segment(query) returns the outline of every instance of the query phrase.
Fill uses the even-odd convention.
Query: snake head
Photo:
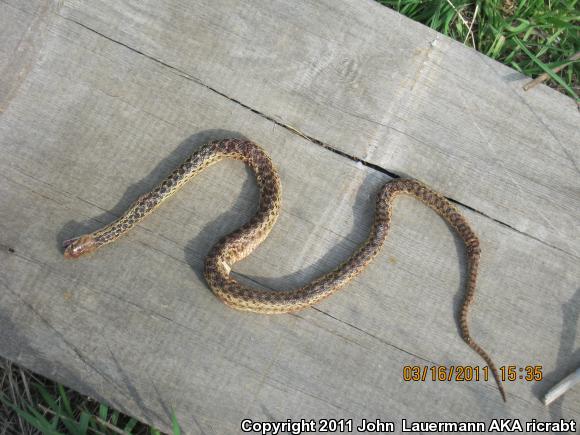
[[[93,252],[97,247],[97,243],[95,239],[92,235],[88,234],[82,236],[67,240],[63,242],[64,253],[64,257],[68,259],[75,259],[83,255]]]

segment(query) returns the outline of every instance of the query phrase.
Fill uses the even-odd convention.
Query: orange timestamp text
[[[432,381],[447,382],[456,381],[460,382],[479,381],[486,381],[493,377],[489,366],[464,366],[460,365],[456,366],[436,365],[409,365],[403,367],[402,375],[404,381],[413,382],[419,382]],[[542,365],[527,365],[523,366],[513,365],[506,365],[499,367],[499,373],[501,381],[506,382],[525,381],[530,382],[543,380]]]

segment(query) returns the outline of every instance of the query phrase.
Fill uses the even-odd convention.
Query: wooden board
[[[271,1],[243,3],[230,0],[197,2],[193,8],[184,0],[150,0],[122,5],[106,0],[85,1],[73,0],[60,11],[62,15],[127,46],[167,64],[264,115],[328,145],[394,173],[420,178],[454,199],[543,242],[580,257],[580,222],[577,215],[580,208],[580,116],[573,100],[545,87],[526,93],[521,88],[527,80],[523,75],[369,0],[302,2]]]
[[[460,340],[455,319],[464,280],[464,250],[449,228],[432,212],[410,199],[400,199],[386,248],[365,273],[340,293],[311,309],[292,315],[264,316],[235,312],[213,297],[201,275],[202,259],[215,241],[247,220],[256,207],[255,183],[241,164],[229,161],[209,169],[119,243],[77,263],[64,261],[60,247],[62,240],[96,228],[112,220],[198,146],[210,139],[238,136],[258,141],[271,154],[281,173],[284,197],[283,212],[271,235],[257,251],[235,269],[240,278],[267,288],[288,288],[301,285],[340,263],[367,237],[375,192],[389,177],[382,172],[324,148],[255,111],[252,101],[235,101],[174,66],[172,58],[162,62],[136,48],[118,43],[70,18],[79,12],[101,20],[91,4],[68,2],[59,9],[42,3],[26,8],[0,2],[2,21],[19,15],[21,26],[35,25],[43,44],[26,49],[33,59],[0,116],[0,331],[1,355],[167,430],[173,409],[187,433],[238,433],[241,419],[274,420],[322,418],[385,419],[400,423],[400,419],[461,421],[500,418],[542,419],[577,418],[578,391],[571,391],[564,401],[547,410],[538,400],[551,385],[577,366],[580,267],[566,245],[548,246],[552,243],[513,229],[480,211],[462,207],[481,237],[484,252],[478,297],[471,321],[473,334],[501,365],[543,365],[545,380],[540,383],[513,382],[506,386],[510,400],[504,406],[493,382],[402,382],[404,365],[480,365],[484,363]],[[180,15],[191,14],[189,2],[151,8],[147,19],[138,5],[130,15],[141,19],[143,26],[125,25],[125,31],[146,39],[145,25],[165,16],[150,43],[167,41]],[[280,117],[296,110],[268,88],[255,86],[250,74],[238,74],[236,84],[272,105],[278,101]],[[373,13],[362,12],[358,2],[343,2],[336,8],[353,8],[349,20],[396,22],[402,18],[363,2]],[[237,59],[257,44],[248,40],[225,52],[221,39],[214,35],[213,44],[201,44],[216,57]],[[252,10],[214,4],[215,10],[249,25]],[[555,107],[565,113],[568,101],[546,90],[540,91]],[[418,158],[416,176],[445,172]],[[462,178],[452,178],[442,191],[450,197],[462,186]],[[334,20],[337,33],[342,15],[331,11],[319,14],[321,20]],[[300,5],[296,12],[311,20],[314,6]],[[573,191],[576,180],[571,178],[553,188]],[[125,7],[109,7],[112,24]],[[474,189],[489,176],[480,174],[469,182]],[[198,64],[214,64],[210,55],[197,57]],[[198,3],[199,26],[209,22]],[[431,32],[415,24],[415,31],[426,39]],[[566,219],[555,205],[546,212]],[[279,7],[280,26],[290,18]],[[401,75],[410,74],[401,56]],[[489,191],[490,204],[502,193]],[[266,24],[253,32],[273,32]],[[266,7],[255,10],[275,19]]]

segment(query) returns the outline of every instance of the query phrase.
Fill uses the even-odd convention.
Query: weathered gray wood
[[[38,49],[42,42],[41,37],[46,15],[49,11],[50,2],[44,1],[20,2],[13,0],[3,0],[0,5],[0,113],[6,108],[10,100],[15,96],[22,81],[26,76],[29,69],[36,60]]]
[[[580,197],[580,118],[574,101],[544,86],[528,93],[521,90],[526,77],[436,32],[419,25],[371,0],[300,2],[273,1],[242,3],[230,0],[197,2],[192,8],[186,0],[152,0],[122,5],[110,0],[68,1],[61,14],[146,54],[167,63],[223,93],[284,124],[333,147],[394,172],[423,179],[451,197],[540,240],[580,257],[579,221]]]
[[[270,288],[299,286],[339,263],[365,238],[371,220],[373,195],[388,176],[317,146],[176,70],[49,11],[35,60],[0,117],[0,289],[0,354],[155,424],[166,428],[172,408],[189,433],[238,433],[240,419],[335,418],[474,420],[507,417],[550,419],[579,417],[574,405],[580,393],[572,390],[561,404],[546,410],[537,398],[577,364],[580,275],[577,257],[464,208],[482,240],[484,252],[478,299],[472,318],[473,334],[500,364],[543,364],[547,380],[537,385],[522,382],[506,385],[510,401],[504,406],[493,383],[403,383],[402,366],[412,364],[483,364],[460,339],[453,318],[462,295],[463,248],[438,216],[411,200],[401,199],[394,216],[393,230],[383,253],[351,286],[314,308],[293,315],[261,316],[230,311],[211,294],[200,275],[203,258],[214,242],[250,217],[257,199],[254,184],[242,164],[226,162],[205,172],[122,241],[81,262],[64,262],[59,246],[63,239],[109,222],[135,198],[149,189],[194,148],[209,139],[241,134],[262,144],[280,167],[285,202],[281,218],[266,243],[236,269],[242,278]],[[173,31],[172,23],[158,27],[158,42]],[[170,9],[159,6],[152,13],[175,21]],[[215,52],[224,49],[218,37],[205,47]],[[240,75],[236,83],[262,91]],[[211,64],[213,59],[200,57],[197,62]],[[42,16],[32,8],[29,20]],[[545,213],[559,214],[554,204]],[[237,11],[222,9],[223,18]],[[373,15],[392,17],[373,8]],[[287,19],[280,8],[280,26]],[[262,94],[275,102],[277,94]],[[250,51],[256,43],[242,45]],[[457,188],[454,181],[445,193]]]

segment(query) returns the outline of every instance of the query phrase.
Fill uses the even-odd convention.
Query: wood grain
[[[61,14],[138,51],[166,63],[259,112],[339,150],[393,172],[419,178],[458,201],[535,238],[580,257],[580,220],[577,215],[580,208],[580,116],[574,101],[544,86],[528,93],[521,90],[528,78],[442,35],[369,0],[303,2],[263,1],[241,3],[230,0],[198,0],[193,8],[184,0],[149,0],[121,5],[109,0],[84,1],[76,0],[67,3]]]
[[[509,402],[504,406],[493,382],[402,382],[402,367],[416,364],[481,365],[482,361],[460,340],[455,317],[462,295],[465,251],[450,229],[430,210],[410,199],[400,199],[393,218],[393,230],[380,257],[350,286],[314,308],[292,315],[264,316],[235,312],[219,302],[202,281],[202,260],[214,242],[252,216],[257,196],[254,182],[241,164],[229,161],[207,170],[126,238],[83,261],[65,262],[60,247],[62,240],[108,223],[198,146],[210,139],[239,136],[259,142],[272,156],[282,176],[283,212],[269,239],[235,270],[243,280],[271,289],[299,286],[339,264],[367,237],[375,194],[388,175],[324,148],[214,90],[208,84],[173,67],[173,57],[161,62],[87,28],[102,20],[94,8],[102,3],[69,3],[43,16],[42,44],[0,120],[0,355],[95,397],[166,430],[173,410],[187,433],[238,433],[241,419],[282,420],[289,418],[370,418],[428,420],[489,420],[497,417],[531,419],[578,418],[576,390],[554,407],[545,409],[538,399],[548,388],[578,364],[580,285],[578,259],[563,245],[555,247],[463,206],[484,243],[479,291],[472,318],[473,335],[500,365],[543,364],[546,380],[536,384],[517,382],[506,386]],[[193,13],[185,3],[174,2],[171,9],[163,4],[145,13],[148,2],[132,6],[142,31],[127,22],[123,30],[160,44],[172,36],[179,16]],[[355,2],[343,2],[319,18],[339,25],[349,7],[351,25],[403,19],[363,2],[372,11],[367,13]],[[296,109],[265,85],[258,88],[251,74],[238,74],[235,83],[269,104],[279,103],[279,110]],[[222,38],[198,43],[214,55],[196,58],[201,65],[236,54],[221,44],[233,29],[222,23]],[[439,187],[449,197],[464,188],[478,188],[494,175],[482,173],[465,186],[461,177]],[[409,148],[409,158],[415,153],[416,175],[445,173]],[[257,9],[228,9],[217,3],[212,7],[244,22]],[[81,8],[95,20],[81,25],[70,19]],[[251,56],[257,41],[244,41],[237,52]],[[554,189],[573,190],[575,181],[555,179]],[[273,12],[263,7],[264,25],[254,32],[266,32]],[[161,17],[166,20],[152,37],[147,29]],[[109,8],[111,24],[126,7]],[[556,104],[561,98],[543,89],[540,94]],[[277,14],[281,26],[290,19],[282,7]],[[567,219],[555,204],[545,212]],[[432,33],[416,25],[416,32],[425,39]],[[396,48],[394,31],[384,49]],[[376,148],[374,156],[388,156],[387,150]],[[272,59],[283,52],[283,46],[270,52]],[[489,190],[490,205],[500,193]],[[271,67],[271,78],[285,72]],[[330,131],[331,121],[317,120]],[[202,2],[195,10],[204,18]],[[321,32],[333,32],[328,24]]]

